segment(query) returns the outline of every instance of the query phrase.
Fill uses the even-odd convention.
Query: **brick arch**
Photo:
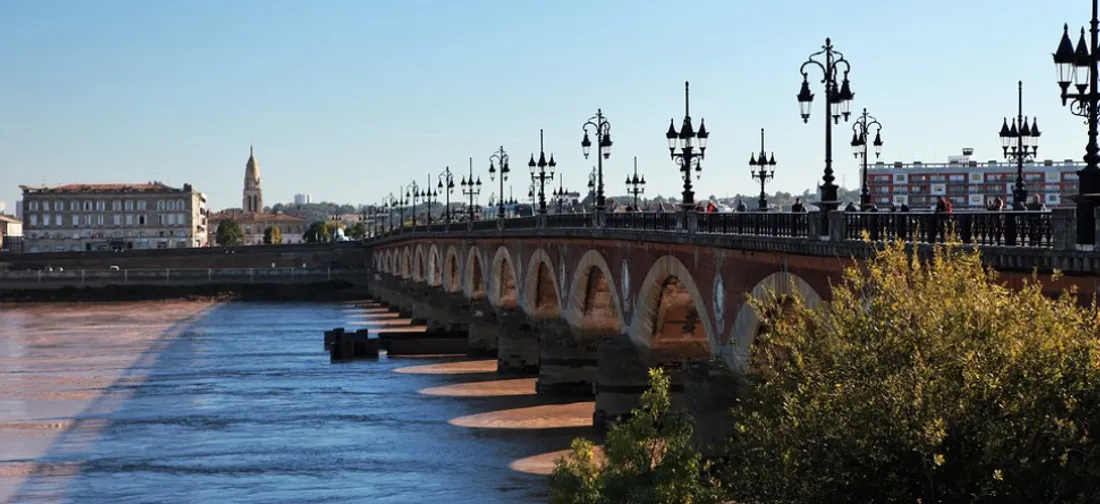
[[[414,253],[412,265],[412,277],[415,282],[425,282],[425,269],[426,261],[424,248],[422,244],[417,244]]]
[[[400,277],[407,279],[411,277],[412,273],[412,248],[405,246],[402,252],[400,272]]]
[[[705,301],[690,272],[682,262],[674,256],[667,255],[658,259],[649,270],[639,289],[631,334],[633,340],[651,353],[659,361],[682,360],[695,357],[712,357],[720,347]]]
[[[442,276],[440,282],[446,292],[452,293],[462,291],[462,283],[461,269],[457,249],[452,245],[447,248],[443,261],[442,272]]]
[[[436,245],[433,243],[430,247],[427,256],[426,279],[426,283],[431,286],[440,286],[442,279],[442,261],[440,257],[440,253]]]
[[[389,249],[387,252],[387,256],[388,264],[387,268],[390,275],[396,275],[398,270],[397,265],[397,254],[394,249]]]
[[[562,299],[561,290],[554,274],[555,270],[554,265],[546,251],[540,248],[533,252],[527,268],[522,287],[523,291],[523,310],[529,315],[536,318],[555,318],[559,316],[562,310]]]
[[[759,315],[747,302],[743,302],[731,330],[727,345],[723,349],[720,356],[734,369],[743,369],[748,364],[754,342],[761,328]],[[771,274],[758,282],[748,295],[758,299],[763,299],[770,293],[780,296],[798,297],[809,307],[813,308],[819,305],[822,299],[816,290],[806,281],[797,275],[785,271]]]
[[[481,299],[485,298],[488,292],[487,281],[484,271],[484,261],[480,249],[473,245],[468,251],[463,286],[465,296],[470,299]]]
[[[508,249],[504,246],[500,246],[496,250],[491,264],[489,288],[489,301],[495,307],[508,309],[517,307],[519,295],[516,283],[518,276],[516,266]]]
[[[602,254],[596,250],[588,250],[577,263],[574,269],[568,297],[568,306],[565,316],[566,320],[576,327],[586,330],[614,333],[621,333],[626,324],[622,308],[622,301],[608,264]]]

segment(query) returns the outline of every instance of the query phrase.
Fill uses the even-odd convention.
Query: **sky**
[[[606,194],[626,194],[624,180],[636,160],[648,183],[645,196],[678,195],[683,184],[664,137],[670,119],[683,120],[684,81],[691,81],[692,119],[704,118],[711,136],[697,188],[699,196],[757,192],[747,160],[760,149],[760,127],[777,162],[772,190],[799,192],[819,185],[824,163],[824,104],[819,70],[811,70],[811,86],[817,95],[808,125],[798,115],[799,66],[829,38],[851,63],[852,112],[865,108],[882,122],[883,160],[936,162],[971,146],[978,161],[1002,159],[998,134],[1003,117],[1016,114],[1017,80],[1024,80],[1024,114],[1039,117],[1041,159],[1081,159],[1087,139],[1085,124],[1061,105],[1051,56],[1068,22],[1074,39],[1091,14],[1088,0],[838,0],[834,2],[706,0],[677,4],[647,0],[318,0],[0,0],[0,198],[11,213],[21,185],[161,181],[178,186],[188,182],[208,195],[211,208],[240,207],[245,164],[251,144],[261,167],[265,204],[291,201],[295,193],[310,193],[314,201],[375,204],[415,180],[421,187],[449,166],[457,181],[471,167],[484,184],[480,202],[501,189],[487,177],[488,155],[503,146],[514,170],[504,190],[522,200],[530,183],[526,165],[544,128],[546,152],[555,156],[565,188],[583,192],[595,160],[581,155],[581,125],[601,108],[611,122],[614,147],[604,166]],[[841,122],[833,139],[837,183],[858,188],[858,165],[849,148],[853,124]]]

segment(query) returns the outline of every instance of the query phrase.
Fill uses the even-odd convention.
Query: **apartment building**
[[[22,221],[19,219],[10,215],[0,214],[0,252],[19,253],[23,251],[23,242]]]
[[[145,184],[71,184],[56,186],[21,186],[25,253],[44,252],[178,248],[207,246],[208,241],[207,208],[205,195],[185,183],[181,189],[158,182]]]
[[[1016,163],[992,160],[984,163],[973,160],[973,149],[962,150],[962,155],[950,156],[945,163],[899,162],[890,163],[880,162],[868,166],[868,186],[874,204],[880,207],[905,204],[914,210],[934,207],[938,198],[945,195],[956,208],[980,209],[998,197],[1010,205],[1016,177]],[[1023,171],[1024,183],[1029,195],[1039,195],[1049,208],[1066,208],[1075,206],[1068,196],[1076,195],[1078,188],[1078,171],[1085,167],[1083,162],[1068,159],[1063,161],[1048,160],[1025,163]]]

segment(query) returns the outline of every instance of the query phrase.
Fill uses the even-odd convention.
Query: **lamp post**
[[[448,166],[446,166],[444,171],[439,174],[437,186],[437,194],[442,193],[445,198],[445,203],[444,222],[449,224],[451,220],[449,196],[453,191],[455,185],[453,181],[453,176]]]
[[[1080,248],[1091,249],[1096,242],[1094,209],[1100,197],[1100,146],[1098,142],[1098,103],[1100,96],[1097,59],[1100,42],[1100,20],[1098,14],[1098,0],[1093,0],[1088,43],[1083,28],[1075,51],[1068,34],[1068,23],[1064,27],[1064,32],[1057,51],[1052,55],[1059,74],[1058,83],[1060,87],[1063,106],[1072,100],[1071,113],[1087,120],[1089,138],[1084,159],[1086,166],[1078,172],[1078,194],[1076,198],[1077,243]],[[1071,80],[1077,92],[1070,93]]]
[[[608,120],[602,113],[602,109],[598,109],[596,114],[581,126],[584,134],[581,144],[584,157],[588,159],[592,143],[589,136],[589,127],[593,128],[597,143],[597,165],[596,178],[594,182],[596,199],[595,203],[597,212],[604,210],[605,204],[603,174],[603,160],[610,157],[612,143],[611,136],[611,125]]]
[[[473,157],[469,158],[469,178],[463,177],[460,183],[461,190],[463,195],[469,198],[468,207],[468,215],[471,222],[475,220],[475,198],[480,195],[482,184],[478,176],[475,183],[473,172]]]
[[[427,182],[426,189],[421,190],[421,196],[425,202],[426,210],[426,218],[425,225],[432,225],[431,212],[431,207],[433,199],[437,202],[438,193],[432,189],[431,180],[432,176],[429,172],[427,176]]]
[[[412,208],[412,221],[411,223],[414,228],[417,224],[417,201],[420,196],[420,188],[414,179],[406,192],[406,198],[410,199]]]
[[[760,129],[760,150],[759,154],[752,154],[749,161],[752,178],[759,181],[760,185],[760,192],[758,202],[758,211],[767,211],[766,183],[774,178],[774,168],[776,164],[773,152],[769,158],[765,150],[765,137],[764,128]]]
[[[558,176],[559,184],[559,188],[553,191],[553,196],[557,204],[557,213],[562,215],[564,202],[566,198],[567,192],[563,186],[563,178],[559,172]]]
[[[538,183],[538,210],[539,214],[546,214],[545,187],[545,182],[553,180],[556,164],[552,153],[548,162],[544,150],[544,145],[543,130],[540,128],[540,157],[536,163],[533,153],[528,164],[533,184]]]
[[[821,50],[809,56],[808,60],[801,65],[800,71],[804,78],[798,96],[802,120],[807,124],[810,116],[810,108],[814,95],[810,90],[807,70],[808,66],[815,66],[822,70],[823,74],[822,82],[825,88],[826,102],[825,127],[825,165],[821,188],[822,223],[820,232],[823,237],[828,235],[829,212],[838,209],[839,203],[832,166],[832,126],[839,123],[842,116],[846,122],[850,115],[850,102],[854,97],[848,78],[850,65],[841,52],[835,50],[829,37]],[[839,74],[843,65],[843,75]],[[815,58],[823,57],[824,61]]]
[[[587,185],[593,206],[595,207],[596,184],[597,176],[597,168],[594,166],[588,177],[588,181]]]
[[[871,206],[871,197],[869,187],[868,162],[868,150],[867,139],[873,127],[876,136],[872,142],[876,158],[880,157],[883,144],[880,133],[882,128],[881,123],[873,116],[869,115],[865,107],[861,115],[853,124],[853,137],[851,143],[854,157],[861,159],[862,167],[862,178],[860,198],[860,209],[867,212]]]
[[[404,214],[405,208],[409,203],[408,191],[405,190],[403,185],[399,189],[397,201],[399,213],[399,229],[403,229],[405,225]]]
[[[626,179],[627,193],[633,196],[633,207],[635,211],[638,211],[638,205],[639,195],[644,193],[646,181],[643,174],[640,178],[637,169],[637,158],[635,155],[634,160],[634,168],[633,177],[629,176]]]
[[[999,133],[1005,158],[1016,162],[1017,168],[1016,178],[1013,193],[1013,210],[1022,210],[1026,208],[1027,196],[1027,190],[1024,183],[1023,170],[1024,163],[1034,159],[1038,148],[1037,144],[1040,133],[1037,124],[1037,119],[1033,118],[1032,125],[1028,125],[1022,111],[1022,81],[1018,81],[1018,115],[1010,125],[1005,117]]]
[[[682,205],[687,212],[694,206],[694,195],[691,182],[691,173],[694,168],[697,178],[701,172],[701,162],[705,157],[706,145],[709,135],[701,118],[699,131],[695,131],[690,117],[689,88],[689,82],[685,81],[685,114],[681,128],[678,133],[674,125],[674,120],[670,119],[670,125],[666,135],[670,152],[670,158],[678,164],[683,175]],[[679,143],[680,152],[676,153],[677,143]]]
[[[509,161],[509,157],[501,145],[498,150],[489,156],[490,165],[489,166],[489,172],[491,181],[497,178],[499,178],[500,196],[498,203],[498,219],[504,220],[504,183],[507,179],[510,172]],[[499,171],[499,177],[497,176]]]

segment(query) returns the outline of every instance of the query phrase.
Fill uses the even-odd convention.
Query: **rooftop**
[[[9,223],[20,224],[23,222],[19,218],[12,216],[4,214],[0,214],[0,223]]]
[[[68,184],[56,186],[37,186],[19,185],[24,194],[66,194],[89,193],[168,193],[193,192],[191,184],[184,184],[182,188],[172,187],[158,181],[154,181],[142,184],[120,183],[74,184]]]
[[[263,213],[236,211],[223,211],[221,212],[212,213],[208,216],[208,220],[214,222],[231,219],[240,222],[261,222],[266,223],[275,222],[298,223],[305,222],[305,219],[288,214],[278,213]]]
[[[972,158],[974,154],[974,150],[970,148],[963,148],[961,155],[950,155],[946,161],[927,163],[920,161],[904,162],[900,161],[888,162],[880,161],[868,162],[868,169],[960,169],[973,168],[1002,169],[1009,167],[1015,167],[1016,161],[992,159],[986,162],[980,162]],[[1026,167],[1053,167],[1078,168],[1084,165],[1083,160],[1067,159],[1059,161],[1048,159],[1044,160],[1035,160],[1024,163]]]

